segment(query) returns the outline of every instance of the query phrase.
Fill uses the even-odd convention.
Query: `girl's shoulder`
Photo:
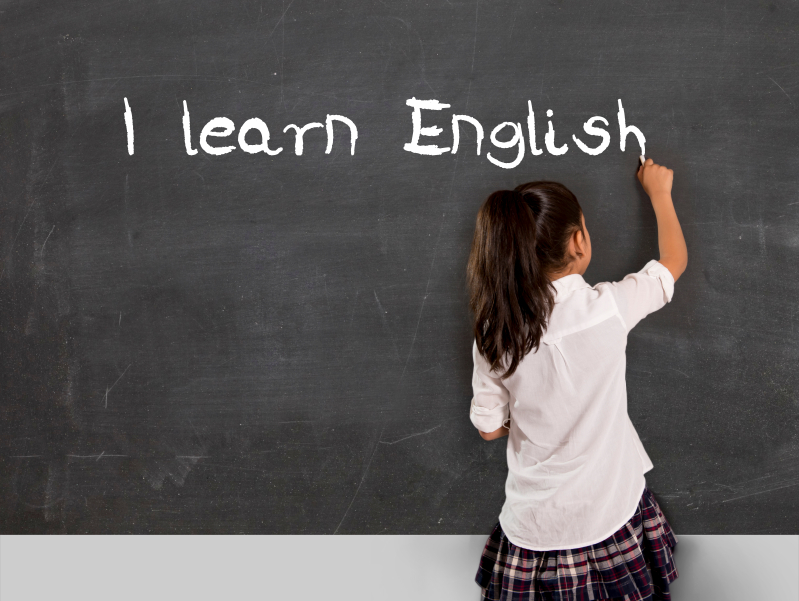
[[[563,337],[594,326],[615,315],[619,312],[616,302],[608,288],[601,283],[594,286],[587,286],[575,291],[562,301],[556,304],[548,322],[546,331],[541,340],[546,344],[553,344],[557,342]]]

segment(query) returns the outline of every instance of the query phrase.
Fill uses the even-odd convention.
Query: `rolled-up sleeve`
[[[475,340],[472,350],[474,366],[472,385],[474,395],[471,402],[470,413],[470,418],[474,426],[479,430],[486,433],[495,431],[508,422],[510,418],[509,409],[510,394],[507,388],[502,384],[501,380],[495,372],[490,372],[490,366],[483,356],[478,352],[477,345]]]
[[[629,274],[620,281],[607,283],[611,288],[619,310],[628,332],[642,319],[651,313],[658,310],[670,302],[673,296],[675,282],[673,276],[666,266],[656,260],[650,260],[639,272]]]

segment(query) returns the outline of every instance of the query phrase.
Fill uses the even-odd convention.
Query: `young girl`
[[[627,413],[625,352],[628,333],[643,317],[663,307],[672,297],[675,283],[687,266],[687,250],[671,197],[673,172],[648,160],[638,169],[638,178],[651,200],[657,219],[660,257],[618,281],[589,285],[582,277],[591,259],[591,245],[580,204],[570,190],[555,182],[534,182],[491,194],[479,211],[468,267],[469,302],[474,315],[472,422],[486,441],[508,435],[506,498],[497,522],[485,546],[476,576],[484,601],[591,600],[646,601],[670,599],[669,584],[679,576],[672,553],[678,541],[645,481],[644,473],[654,468]]]

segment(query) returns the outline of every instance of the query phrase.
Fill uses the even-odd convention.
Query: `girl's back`
[[[644,316],[664,306],[673,297],[674,279],[666,267],[653,259],[639,272],[631,274],[619,282],[604,282],[591,287],[580,274],[571,274],[554,280],[556,302],[538,350],[525,355],[513,374],[502,382],[473,345],[475,395],[472,402],[471,419],[481,431],[490,431],[511,416],[507,456],[509,471],[506,486],[506,502],[498,519],[510,541],[520,546],[540,550],[577,547],[601,541],[623,525],[635,509],[645,485],[644,474],[653,467],[628,416],[625,379],[626,363],[625,351],[628,331]]]

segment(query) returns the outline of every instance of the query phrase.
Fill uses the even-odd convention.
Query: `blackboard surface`
[[[488,534],[504,501],[505,441],[483,442],[468,419],[472,365],[465,269],[477,209],[490,192],[541,178],[564,182],[581,200],[594,249],[587,282],[617,280],[658,255],[656,218],[634,175],[639,151],[633,134],[619,150],[618,105],[646,136],[646,154],[675,170],[674,199],[688,245],[690,262],[671,303],[632,330],[628,344],[628,409],[655,467],[646,477],[677,534],[795,534],[799,532],[799,310],[799,118],[799,6],[788,2],[389,2],[243,1],[18,2],[0,5],[0,531],[6,533],[281,533]],[[564,155],[526,153],[517,168],[503,169],[486,159],[486,153],[510,162],[517,151],[493,146],[488,135],[502,121],[525,123],[529,103],[535,109],[541,149],[549,108],[559,144],[570,144]],[[211,155],[198,146],[202,126],[215,117],[264,120],[281,154],[246,154],[236,144],[236,135],[208,140],[237,147],[225,155]],[[426,157],[403,149],[413,134],[411,97],[451,105],[439,111],[423,111],[423,126],[443,129],[425,142],[450,147],[452,114],[470,115],[486,128],[481,155],[476,154],[474,128],[463,126],[459,152]],[[597,157],[579,151],[571,138],[595,114],[607,119],[611,145]],[[329,154],[325,127],[306,130],[302,155],[296,155],[290,124],[325,123],[327,115],[344,115],[358,126],[354,155],[347,127],[338,121]],[[128,154],[124,99],[131,108],[136,152]],[[191,156],[183,145],[184,100],[191,118]]]

